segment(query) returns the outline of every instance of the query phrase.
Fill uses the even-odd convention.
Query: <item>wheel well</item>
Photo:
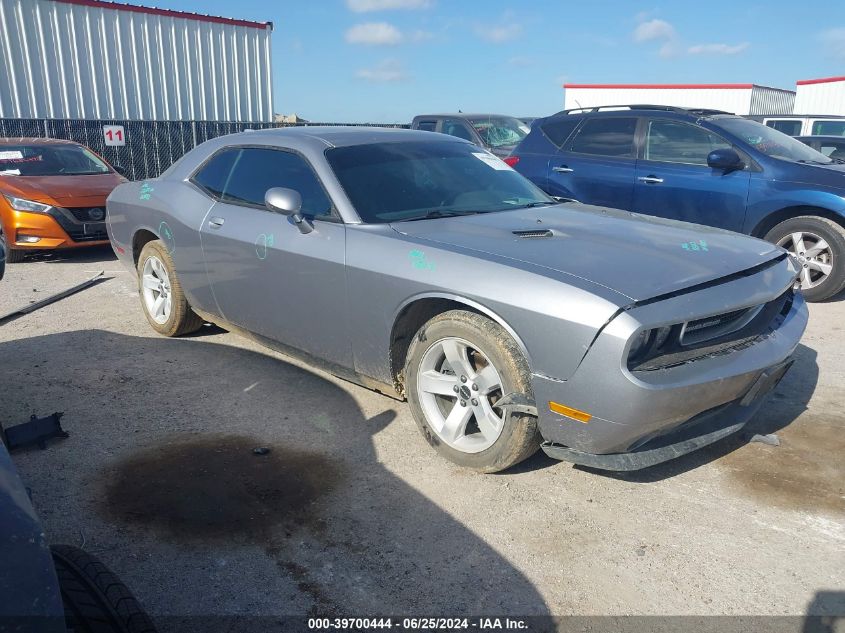
[[[425,322],[442,313],[456,309],[479,313],[479,311],[471,306],[454,300],[439,298],[423,298],[405,306],[396,319],[391,332],[390,353],[390,361],[391,375],[395,389],[404,396],[404,366],[412,338]]]
[[[157,235],[150,231],[142,228],[141,230],[137,231],[133,237],[132,248],[133,262],[137,265],[141,250],[149,242],[158,239]]]
[[[800,206],[795,206],[782,209],[765,217],[750,233],[753,237],[764,238],[767,233],[778,224],[793,217],[802,216],[813,216],[822,217],[837,223],[845,228],[845,219],[840,215],[826,209],[818,207]]]

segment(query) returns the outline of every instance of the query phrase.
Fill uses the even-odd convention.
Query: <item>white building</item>
[[[119,119],[123,120],[269,122],[273,119],[271,60],[271,24],[95,0],[0,0],[0,118],[33,119]]]
[[[797,91],[793,113],[804,115],[845,115],[845,77],[831,77],[825,78],[803,80],[797,81]]]
[[[741,115],[768,114],[792,112],[795,95],[794,91],[751,84],[565,84],[565,109],[586,108],[599,106],[644,104],[721,110]]]

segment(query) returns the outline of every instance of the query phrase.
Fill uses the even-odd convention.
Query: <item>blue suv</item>
[[[845,285],[845,163],[831,159],[787,135],[752,120],[718,111],[684,109],[661,106],[615,106],[607,108],[568,110],[533,122],[531,131],[505,161],[551,195],[590,204],[719,227],[766,239],[791,251],[803,266],[801,280],[804,296],[810,301],[819,301],[837,294]]]

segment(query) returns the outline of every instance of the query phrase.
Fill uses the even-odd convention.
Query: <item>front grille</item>
[[[74,217],[78,222],[101,222],[105,219],[106,209],[103,207],[78,207],[74,208],[66,208]]]
[[[689,322],[683,326],[674,326],[670,335],[664,344],[660,347],[657,355],[628,365],[631,371],[650,371],[666,369],[702,359],[726,354],[745,349],[766,339],[781,325],[792,306],[795,291],[791,288],[777,298],[765,304]],[[685,335],[684,329],[694,324],[698,326],[689,336]]]
[[[108,236],[105,223],[101,222],[98,223],[86,223],[88,224],[69,227],[64,227],[70,238],[76,242],[89,242],[94,241],[107,240]]]

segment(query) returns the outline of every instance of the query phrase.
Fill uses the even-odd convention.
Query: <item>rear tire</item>
[[[154,625],[127,587],[97,559],[84,551],[73,546],[57,545],[50,547],[59,582],[61,595],[64,607],[66,626],[75,633],[157,633]]]
[[[139,293],[144,314],[153,329],[164,336],[173,337],[193,332],[202,327],[204,321],[191,309],[175,271],[174,263],[163,242],[154,240],[145,244],[139,257],[137,267]],[[163,304],[156,303],[160,297]],[[158,289],[153,288],[158,282]]]
[[[835,295],[845,287],[845,228],[830,220],[816,216],[799,216],[782,222],[771,229],[765,236],[766,240],[782,246],[798,257],[802,266],[802,292],[807,301],[814,302],[825,300]]]
[[[493,408],[492,404],[504,395],[511,393],[523,394],[533,400],[528,364],[513,338],[497,323],[476,313],[454,309],[432,318],[415,335],[409,348],[405,368],[405,390],[412,413],[423,436],[440,455],[460,466],[487,473],[502,471],[528,458],[539,449],[540,437],[536,416]]]

